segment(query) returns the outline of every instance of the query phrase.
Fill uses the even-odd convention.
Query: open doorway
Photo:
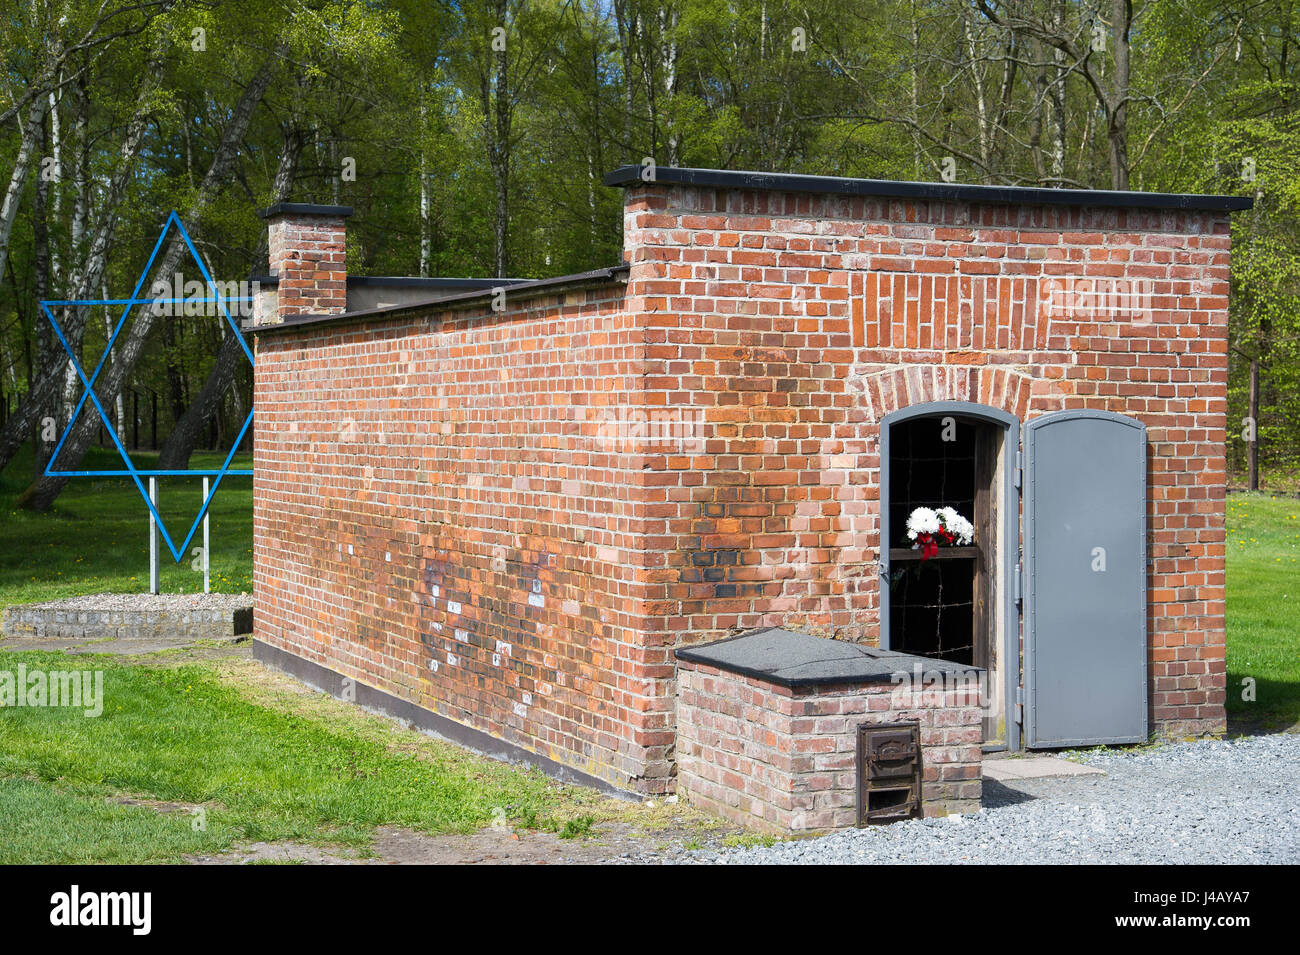
[[[1019,679],[1019,620],[1015,609],[1012,574],[1018,554],[1018,509],[1012,477],[1018,443],[1018,423],[1008,414],[979,405],[942,401],[895,412],[882,422],[881,513],[882,534],[881,645],[901,652],[984,668],[988,675],[984,732],[986,749],[1019,745],[1009,703]],[[917,508],[951,507],[973,524],[973,537],[967,546],[944,546],[928,558],[912,547],[907,535],[907,517]]]

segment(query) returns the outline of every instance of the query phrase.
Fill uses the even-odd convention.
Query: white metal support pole
[[[202,551],[203,573],[203,589],[205,594],[210,592],[209,524],[209,512],[205,510],[203,518],[203,547]],[[209,476],[203,476],[202,481],[203,502],[207,502],[209,493]]]
[[[150,594],[160,594],[159,549],[159,542],[157,521],[155,514],[158,502],[157,483],[156,477],[150,476],[149,481],[149,493],[150,501],[153,506],[149,516],[149,560]]]

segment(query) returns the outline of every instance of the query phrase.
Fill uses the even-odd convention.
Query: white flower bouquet
[[[973,538],[973,524],[951,507],[935,509],[919,507],[912,511],[907,520],[907,533],[915,548],[922,550],[922,561],[927,560],[937,555],[939,546],[960,546],[970,544]]]

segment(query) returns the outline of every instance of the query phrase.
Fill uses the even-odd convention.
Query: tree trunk
[[[1132,13],[1131,0],[1112,0],[1112,37],[1114,44],[1115,78],[1113,88],[1108,130],[1109,158],[1113,188],[1117,190],[1129,190],[1130,175],[1127,144],[1127,108],[1130,89],[1130,28]]]
[[[635,98],[635,81],[632,73],[638,29],[638,14],[628,10],[628,0],[614,0],[614,9],[621,57],[623,106],[623,119],[622,123],[623,139],[621,146],[625,164],[638,164],[642,158],[636,155],[633,130],[633,121]]]
[[[1048,87],[1046,65],[1042,62],[1044,53],[1042,44],[1036,40],[1031,40],[1030,47],[1037,62],[1033,76],[1033,92],[1029,140],[1029,149],[1039,185],[1047,180],[1047,169],[1042,147],[1042,143]]]
[[[123,391],[119,390],[115,397],[115,430],[119,441],[125,443],[125,408]],[[103,320],[106,342],[111,337],[113,324],[112,317],[112,307],[105,305],[103,309]],[[101,299],[107,300],[109,296],[106,283],[101,282]]]
[[[218,187],[227,177],[256,108],[271,80],[275,67],[286,51],[282,44],[273,53],[250,82],[233,111],[208,171],[186,215],[191,225],[191,237],[196,234],[201,218]],[[124,342],[120,342],[117,356],[102,374],[99,394],[112,399],[124,385],[147,343],[155,317],[151,309],[140,309]],[[93,440],[99,423],[96,415],[87,415],[82,417],[70,433],[63,452],[65,465],[70,468],[78,464]],[[21,493],[17,503],[24,509],[45,511],[66,485],[67,478],[43,478]],[[171,275],[188,250],[184,243],[177,239],[172,241],[157,270],[158,275]]]
[[[1054,45],[1051,49],[1053,62],[1053,76],[1050,98],[1052,107],[1051,158],[1050,169],[1054,187],[1062,188],[1065,172],[1065,163],[1067,130],[1065,113],[1066,103],[1066,73],[1064,67],[1064,53]],[[1052,13],[1052,27],[1059,32],[1063,29],[1064,21],[1063,7],[1065,0],[1053,0]]]
[[[245,360],[243,349],[234,333],[227,331],[218,353],[217,359],[197,397],[175,423],[161,450],[158,467],[163,470],[182,470],[188,468],[191,455],[217,411],[226,390],[235,379],[241,362]]]
[[[1251,358],[1249,394],[1249,414],[1252,425],[1251,430],[1252,440],[1248,444],[1249,464],[1249,489],[1253,491],[1259,490],[1259,463],[1258,459],[1259,437],[1259,359],[1257,355]]]
[[[419,258],[419,276],[428,277],[430,273],[432,240],[431,236],[430,213],[431,203],[428,160],[428,114],[427,91],[422,85],[420,91],[420,103],[419,108],[421,141],[420,145],[419,168],[420,185],[419,198],[420,235]]]
[[[160,453],[159,470],[182,470],[188,468],[191,455],[204,431],[217,414],[226,391],[235,381],[245,356],[237,337],[225,327],[225,318],[223,314],[219,319],[225,332],[216,360],[195,400],[179,416]],[[284,135],[281,155],[274,182],[273,204],[285,201],[290,193],[298,164],[303,140],[297,128],[290,128]]]
[[[21,195],[26,184],[33,154],[43,121],[47,98],[39,95],[30,103],[26,122],[23,127],[19,149],[3,201],[0,205],[0,274],[4,274],[12,232],[21,200]]]
[[[919,73],[920,45],[919,28],[915,0],[910,5],[911,40],[910,87],[909,86],[911,131],[913,150],[913,180],[920,181],[926,178],[922,172],[922,148],[919,132]]]
[[[489,156],[495,187],[494,236],[494,269],[497,277],[505,277],[508,273],[509,182],[510,172],[511,99],[515,92],[510,87],[508,48],[494,51],[495,90],[488,89],[490,82],[484,73],[485,121],[489,126]],[[496,22],[505,26],[508,7],[505,0],[497,0],[495,7]]]
[[[668,166],[677,166],[680,160],[680,141],[676,124],[673,121],[673,99],[677,90],[678,45],[676,36],[678,21],[678,13],[670,4],[664,4],[659,7],[660,40],[662,45],[661,54],[661,64],[664,88],[664,96],[669,114],[666,131],[667,147],[666,161]]]
[[[980,62],[980,47],[976,38],[969,10],[963,9],[963,30],[973,89],[975,94],[976,114],[980,155],[982,166],[981,177],[987,181],[991,156],[988,111],[986,102],[984,78]]]
[[[106,266],[107,254],[113,240],[121,203],[134,171],[134,160],[142,144],[147,127],[154,92],[161,79],[163,64],[160,57],[153,60],[137,99],[137,105],[122,146],[119,165],[107,187],[102,205],[104,210],[82,267],[70,275],[70,289],[61,296],[73,300],[85,299],[100,285]],[[35,424],[58,399],[68,363],[60,348],[45,362],[37,361],[38,374],[28,379],[30,383],[27,396],[0,432],[0,469],[4,468],[30,435]],[[60,324],[71,348],[79,351],[90,306],[71,306],[60,309]],[[74,209],[74,231],[85,217],[82,211]],[[36,318],[42,327],[49,323],[42,313]]]
[[[32,221],[33,239],[33,274],[32,297],[36,303],[48,298],[52,271],[48,225],[48,204],[49,182],[38,175],[34,192]],[[37,479],[44,471],[55,445],[54,441],[47,441],[42,433],[45,417],[57,417],[53,403],[38,410],[33,429],[34,436],[33,479]],[[63,353],[55,338],[54,331],[42,313],[36,317],[38,367],[52,366]]]

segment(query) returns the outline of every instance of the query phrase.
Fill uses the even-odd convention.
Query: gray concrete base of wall
[[[96,594],[34,604],[12,606],[5,610],[0,630],[6,638],[44,640],[87,640],[110,639],[150,640],[217,640],[232,641],[246,639],[252,630],[252,597],[247,595],[197,594]]]

